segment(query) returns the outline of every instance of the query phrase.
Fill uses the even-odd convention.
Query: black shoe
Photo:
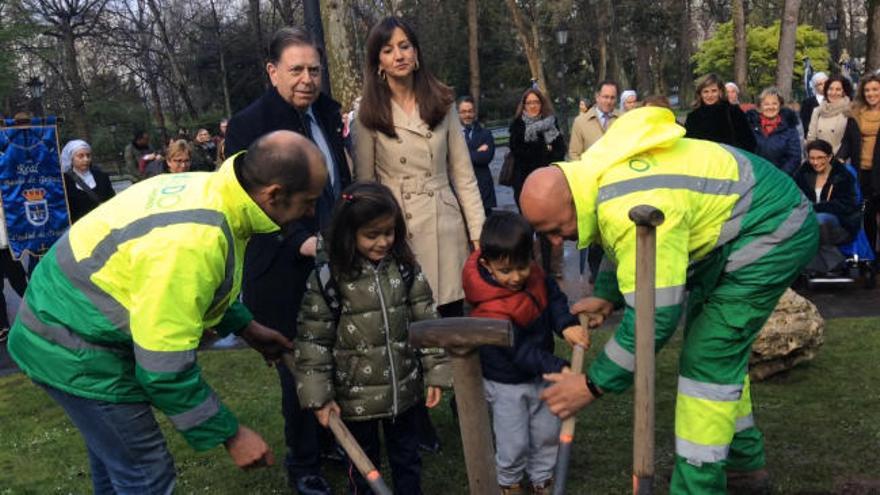
[[[422,442],[419,443],[418,448],[423,451],[433,454],[438,454],[441,450],[441,445],[439,440],[434,440],[432,443]]]
[[[307,475],[296,479],[295,483],[294,483],[296,491],[299,495],[331,495],[333,493],[329,484],[324,477],[317,475]]]

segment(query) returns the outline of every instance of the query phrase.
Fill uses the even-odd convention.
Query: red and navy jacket
[[[508,320],[512,322],[514,330],[514,344],[513,348],[494,346],[481,346],[480,354],[483,377],[497,382],[513,384],[533,381],[540,378],[542,374],[559,372],[568,362],[554,355],[554,332],[559,336],[564,329],[578,324],[577,320],[569,311],[567,298],[553,278],[546,276],[542,269],[533,261],[530,275],[523,289],[515,291],[500,286],[478,262],[480,251],[475,251],[468,259],[463,270],[463,286],[466,298],[472,309],[470,316]]]

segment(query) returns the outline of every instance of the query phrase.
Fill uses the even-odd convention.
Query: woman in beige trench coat
[[[412,248],[431,286],[441,316],[462,316],[461,272],[468,253],[468,237],[476,246],[484,219],[483,206],[459,120],[454,109],[452,91],[434,78],[422,63],[416,36],[409,26],[398,18],[389,17],[375,26],[368,37],[364,93],[355,126],[355,174],[357,180],[375,180],[389,187],[402,207],[407,224]]]

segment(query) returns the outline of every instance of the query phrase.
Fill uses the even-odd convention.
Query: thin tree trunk
[[[618,35],[620,29],[615,29],[617,19],[617,15],[615,9],[616,2],[610,0],[606,0],[605,7],[608,11],[610,15],[609,24],[609,42],[607,48],[608,52],[609,66],[608,70],[610,78],[616,81],[622,88],[626,88],[630,87],[629,80],[620,60],[620,49],[622,45]]]
[[[481,80],[480,75],[479,52],[478,29],[478,17],[477,4],[476,0],[467,0],[468,35],[469,57],[469,70],[470,94],[474,101],[475,112],[478,112],[479,106]]]
[[[190,97],[187,82],[180,64],[176,55],[169,36],[159,8],[155,0],[148,0],[148,4],[155,19],[160,36],[159,38],[165,50],[169,63],[172,75],[173,85],[182,98],[187,111],[193,120],[198,119],[198,114]]]
[[[228,82],[228,76],[225,53],[225,47],[222,39],[220,22],[218,17],[214,0],[210,0],[210,5],[214,31],[219,54],[221,77],[221,83],[224,99],[225,116],[231,116],[232,114]]]
[[[880,0],[867,0],[866,6],[868,15],[867,30],[866,72],[874,71],[880,69]]]
[[[852,45],[852,39],[849,28],[850,22],[847,17],[847,12],[843,0],[836,0],[835,5],[835,16],[838,20],[839,24],[838,45],[841,49],[846,49],[850,57],[854,56]],[[839,58],[842,52],[842,51],[836,54]],[[842,70],[839,66],[837,70]]]
[[[325,26],[324,30],[332,93],[336,99],[342,103],[343,107],[348,107],[361,92],[360,71],[355,69],[354,62],[354,51],[351,45],[350,30],[346,24],[347,13],[350,8],[349,0],[322,0],[320,7],[323,14]]]
[[[597,19],[596,42],[599,58],[597,68],[597,83],[608,79],[608,42],[607,42],[609,27],[609,13],[602,3],[598,3],[597,8]]]
[[[62,64],[70,91],[68,95],[71,101],[73,111],[71,117],[78,137],[87,141],[91,140],[90,130],[84,96],[84,85],[80,75],[73,29],[67,21],[60,26],[62,49],[64,53]]]
[[[536,26],[527,26],[526,22],[515,0],[506,0],[506,4],[512,16],[517,33],[524,50],[529,66],[532,78],[536,79],[540,89],[549,100],[550,97],[547,85],[541,59],[538,39],[532,39],[532,33],[536,32]]]
[[[248,0],[248,16],[256,45],[256,64],[258,68],[258,73],[263,75],[264,84],[268,82],[265,66],[267,58],[267,47],[263,35],[260,8],[260,0]]]
[[[692,42],[692,35],[691,0],[681,0],[681,10],[679,40],[679,59],[680,64],[679,69],[679,104],[683,108],[690,104],[693,94],[693,76],[691,68]]]
[[[791,96],[794,62],[796,43],[796,34],[800,4],[800,0],[785,0],[784,2],[779,42],[776,81],[776,85],[779,90],[782,97],[787,101],[791,101]]]
[[[651,76],[651,49],[647,44],[645,40],[636,40],[636,89],[639,95],[644,96],[650,93],[652,85]]]
[[[744,9],[743,0],[732,0],[731,4],[734,32],[734,80],[742,93],[747,92],[747,46],[745,13]]]

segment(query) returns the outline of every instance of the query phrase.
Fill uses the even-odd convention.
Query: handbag
[[[498,181],[501,186],[513,187],[515,174],[514,159],[512,152],[508,151],[504,159],[502,167],[499,174]]]

